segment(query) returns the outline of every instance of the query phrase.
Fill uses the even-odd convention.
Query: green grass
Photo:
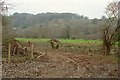
[[[99,40],[90,40],[78,39],[73,40],[71,39],[60,39],[61,42],[66,43],[91,43],[95,44],[93,43],[100,44],[102,42]]]
[[[36,42],[46,42],[50,40],[51,39],[47,39],[35,38],[14,38],[17,40],[23,42],[29,42],[27,41]]]
[[[88,40],[78,39],[72,40],[74,39],[59,39],[61,43],[78,43],[76,44],[82,43],[86,43],[97,44],[101,44],[103,42],[99,40]],[[47,39],[37,38],[17,38],[15,39],[23,42],[29,42],[27,41],[36,42],[46,42],[50,40],[51,39]]]

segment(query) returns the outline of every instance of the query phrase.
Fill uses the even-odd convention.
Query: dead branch
[[[46,55],[46,53],[42,53],[44,54],[38,56],[37,58],[39,58],[45,55]]]

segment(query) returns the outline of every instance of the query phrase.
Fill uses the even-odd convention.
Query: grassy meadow
[[[73,43],[80,44],[81,43],[86,44],[90,43],[91,44],[101,44],[103,42],[99,40],[90,40],[76,39],[57,39],[62,43]],[[37,38],[16,38],[16,40],[23,42],[29,42],[27,41],[36,42],[46,42],[50,40],[51,39],[47,39]]]

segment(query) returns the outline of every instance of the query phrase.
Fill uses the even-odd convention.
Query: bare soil
[[[38,58],[36,57],[40,55],[41,54],[37,54],[33,60],[25,60],[21,62],[11,62],[9,65],[7,62],[3,61],[3,67],[2,77],[5,78],[118,78],[118,65],[117,61],[113,61],[108,57],[102,56],[104,55],[96,54],[84,54],[69,52],[67,52],[55,49],[52,49],[48,51],[47,52],[44,56]],[[40,52],[41,52],[41,50],[39,46],[35,47],[35,51]]]

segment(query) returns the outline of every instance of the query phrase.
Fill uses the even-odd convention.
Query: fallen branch
[[[16,42],[17,45],[21,48],[23,48],[20,44]]]
[[[13,55],[19,53],[25,54],[25,53],[27,50],[28,52],[27,47],[23,47],[23,46],[16,42],[13,44],[12,50],[13,49],[12,51]]]
[[[39,58],[45,55],[47,53],[44,52],[43,54],[38,56],[37,58]]]

